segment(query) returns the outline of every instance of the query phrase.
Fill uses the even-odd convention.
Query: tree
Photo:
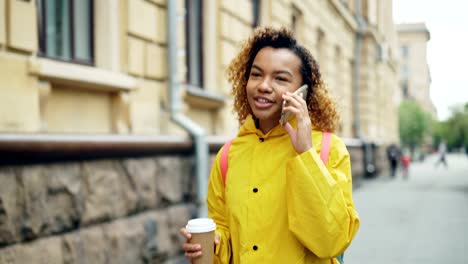
[[[405,100],[400,104],[398,113],[399,119],[399,127],[400,139],[403,145],[409,146],[412,150],[416,147],[421,145],[424,141],[426,135],[429,135],[430,129],[430,116],[425,112],[422,109],[415,101],[409,100]]]
[[[445,140],[449,149],[459,148],[463,148],[468,149],[468,102],[463,105],[456,105],[451,107],[451,116],[445,121],[435,122],[435,127],[433,135],[433,141],[435,145],[439,144],[441,140]]]

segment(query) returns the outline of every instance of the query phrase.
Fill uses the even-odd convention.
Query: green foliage
[[[460,148],[464,147],[464,148],[468,149],[468,102],[463,105],[453,106],[451,109],[452,114],[451,114],[450,118],[445,121],[435,122],[435,128],[433,135],[433,139],[434,145],[438,145],[441,140],[445,140],[449,149]]]
[[[425,136],[429,134],[431,127],[431,119],[428,113],[424,112],[420,106],[415,102],[411,100],[405,100],[400,104],[399,109],[399,127],[400,139],[403,144],[413,149],[423,143]]]

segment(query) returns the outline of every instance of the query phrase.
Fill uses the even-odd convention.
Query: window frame
[[[47,17],[46,4],[47,0],[37,0],[38,31],[39,45],[38,56],[54,60],[65,62],[78,64],[91,66],[95,66],[95,31],[94,27],[95,21],[94,10],[95,12],[94,4],[94,0],[90,0],[89,10],[88,11],[90,15],[89,28],[89,42],[88,44],[90,51],[89,61],[78,58],[76,58],[75,43],[74,44],[75,36],[75,24],[74,7],[75,1],[83,1],[81,0],[70,0],[70,6],[68,12],[70,19],[69,27],[70,33],[70,53],[71,51],[70,59],[66,59],[62,57],[51,56],[47,54],[46,28],[47,22]]]

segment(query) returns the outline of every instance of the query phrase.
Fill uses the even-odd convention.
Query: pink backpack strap
[[[232,140],[229,140],[229,141],[225,143],[222,149],[220,161],[220,165],[223,183],[225,186],[226,182],[226,177],[228,166],[228,157],[230,146],[232,142]]]
[[[323,132],[322,137],[322,144],[320,153],[320,157],[324,164],[326,165],[328,161],[331,143],[331,133],[327,132]]]

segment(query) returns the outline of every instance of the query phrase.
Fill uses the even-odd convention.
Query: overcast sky
[[[449,106],[459,103],[464,103],[468,101],[468,1],[464,0],[393,0],[393,9],[395,23],[409,22],[425,22],[431,34],[431,38],[428,44],[428,61],[432,79],[431,88],[431,97],[437,109],[439,121],[450,117]]]

